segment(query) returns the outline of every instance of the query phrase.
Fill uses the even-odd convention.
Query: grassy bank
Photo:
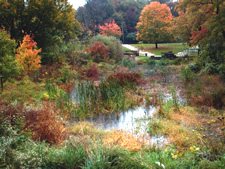
[[[133,46],[140,49],[141,50],[147,51],[156,55],[160,55],[164,52],[168,52],[171,51],[175,54],[178,54],[176,53],[181,52],[189,48],[188,46],[181,43],[160,43],[159,42],[157,50],[155,47],[155,44],[132,44],[132,46]]]

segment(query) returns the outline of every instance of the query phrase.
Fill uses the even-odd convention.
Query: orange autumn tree
[[[99,25],[99,30],[101,35],[106,36],[114,36],[118,38],[120,38],[122,34],[122,33],[119,26],[116,24],[114,20],[110,20],[107,24],[107,21],[103,26]]]
[[[22,66],[24,75],[28,75],[32,72],[36,70],[41,67],[40,62],[41,64],[40,56],[38,55],[41,51],[41,49],[37,49],[37,44],[30,35],[25,35],[23,39],[22,43],[20,43],[20,47],[17,50],[16,58],[17,60],[20,64]]]
[[[141,13],[141,15],[137,24],[137,31],[138,29],[137,36],[137,40],[141,40],[145,41],[149,43],[154,43],[156,48],[159,46],[157,46],[158,42],[159,42],[172,40],[172,36],[169,30],[170,24],[172,20],[172,16],[171,12],[169,8],[166,4],[161,4],[158,2],[151,2],[150,4],[145,6]]]

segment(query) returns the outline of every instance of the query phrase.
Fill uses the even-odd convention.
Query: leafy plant
[[[14,56],[12,56],[15,50],[16,46],[16,45],[15,41],[10,39],[10,35],[4,30],[0,29],[0,82],[2,92],[3,90],[3,86],[4,82],[10,78],[11,77],[16,76],[18,75],[20,70],[19,67],[18,63],[15,60]]]
[[[59,69],[60,74],[61,72],[61,77],[60,75],[59,80],[63,83],[70,83],[71,81],[72,80],[73,80],[76,75],[76,71],[74,70],[72,70],[71,66],[66,63],[62,66],[63,67]]]
[[[122,46],[119,40],[114,37],[103,36],[101,35],[96,35],[98,36],[94,36],[91,40],[91,44],[94,44],[94,42],[102,42],[107,48],[108,46],[109,54],[109,59],[113,59],[117,62],[121,61],[123,57],[123,53]]]
[[[99,68],[94,64],[90,65],[90,66],[87,71],[86,73],[86,77],[91,80],[98,80],[99,79],[100,73]]]
[[[191,69],[183,67],[181,67],[181,77],[185,84],[187,84],[193,81],[195,77],[195,75]]]
[[[124,67],[128,67],[130,69],[135,67],[136,66],[136,62],[131,60],[124,60],[126,59],[122,60],[121,64],[120,65]]]
[[[95,41],[93,45],[87,48],[86,51],[91,54],[93,61],[97,62],[106,61],[107,58],[108,60],[109,56],[109,47],[105,46],[103,43],[99,41]]]
[[[17,60],[23,68],[23,71],[24,75],[30,75],[30,73],[36,70],[41,67],[40,62],[41,64],[40,56],[38,55],[41,51],[41,49],[35,49],[37,48],[37,44],[30,35],[25,35],[23,39],[22,43],[20,43],[20,46],[17,50],[16,58]]]

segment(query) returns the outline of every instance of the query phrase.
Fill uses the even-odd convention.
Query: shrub
[[[187,97],[192,104],[201,105],[213,106],[216,108],[222,108],[224,105],[225,97],[225,93],[224,84],[222,80],[217,76],[214,76],[204,75],[202,76],[198,76],[198,78],[193,82],[189,84],[188,83],[186,94],[187,92]]]
[[[98,35],[94,37],[91,40],[91,44],[92,44],[97,41],[102,43],[109,48],[109,59],[113,59],[117,62],[121,61],[123,57],[123,53],[122,46],[119,40],[118,41],[115,37],[101,36],[103,35]]]
[[[181,79],[185,82],[183,83],[187,84],[194,80],[195,76],[194,72],[189,68],[181,67]]]
[[[76,71],[74,70],[72,70],[71,66],[65,63],[62,68],[59,69],[60,74],[61,72],[61,77],[60,75],[59,80],[63,83],[70,83],[71,81],[72,80],[73,80],[76,75]]]
[[[87,52],[91,54],[93,61],[98,62],[106,61],[107,58],[109,58],[109,47],[105,46],[102,42],[98,41],[95,41],[93,45],[89,46],[86,50]]]
[[[86,73],[86,77],[91,80],[98,80],[100,76],[100,72],[97,66],[93,64],[88,68],[88,69]]]
[[[23,78],[24,79],[20,81],[16,81],[12,83],[8,82],[6,82],[6,89],[0,97],[10,101],[10,102],[17,101],[27,102],[29,103],[38,101],[40,98],[40,92],[42,92],[42,88],[40,87],[38,83],[33,83],[35,82],[30,81],[28,76],[27,76]]]
[[[41,110],[35,111],[34,110],[26,112],[25,122],[26,120],[25,128],[26,128],[32,131],[33,134],[32,137],[35,140],[45,141],[51,144],[58,144],[62,142],[64,140],[65,136],[65,129],[62,122],[61,122],[56,119],[56,115],[52,112],[52,109],[50,105],[46,104]]]
[[[15,130],[15,127],[17,131],[22,131],[24,127],[23,124],[25,114],[24,109],[23,103],[22,105],[21,103],[14,105],[8,104],[0,100],[0,124],[13,127]],[[3,135],[4,135],[3,129],[2,132],[0,128],[0,134]]]
[[[131,60],[122,60],[121,64],[120,65],[124,67],[133,68],[136,66],[136,62]]]
[[[137,73],[129,72],[119,72],[115,73],[109,76],[107,80],[119,83],[121,86],[125,86],[130,84],[132,85],[136,85],[143,84],[144,82]]]
[[[65,57],[69,59],[68,60],[69,64],[74,65],[72,66],[78,65],[78,66],[83,64],[87,62],[87,59],[89,59],[89,55],[85,52],[86,45],[83,44],[79,42],[75,42],[71,41],[66,45]]]

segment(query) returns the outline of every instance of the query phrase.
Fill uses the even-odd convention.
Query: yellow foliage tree
[[[22,66],[24,75],[28,75],[32,72],[36,70],[41,67],[40,62],[41,64],[40,56],[38,55],[41,51],[41,49],[37,49],[37,44],[30,35],[25,35],[23,39],[22,43],[20,43],[20,47],[17,50],[16,58],[17,60],[20,64]]]
[[[151,2],[150,4],[145,6],[141,13],[141,15],[139,19],[140,20],[137,24],[137,31],[138,29],[137,36],[137,40],[143,40],[150,43],[155,43],[156,49],[157,47],[157,43],[160,42],[165,41],[169,41],[173,38],[172,37],[169,30],[170,24],[172,20],[172,15],[169,8],[166,4],[161,4],[158,2]]]

